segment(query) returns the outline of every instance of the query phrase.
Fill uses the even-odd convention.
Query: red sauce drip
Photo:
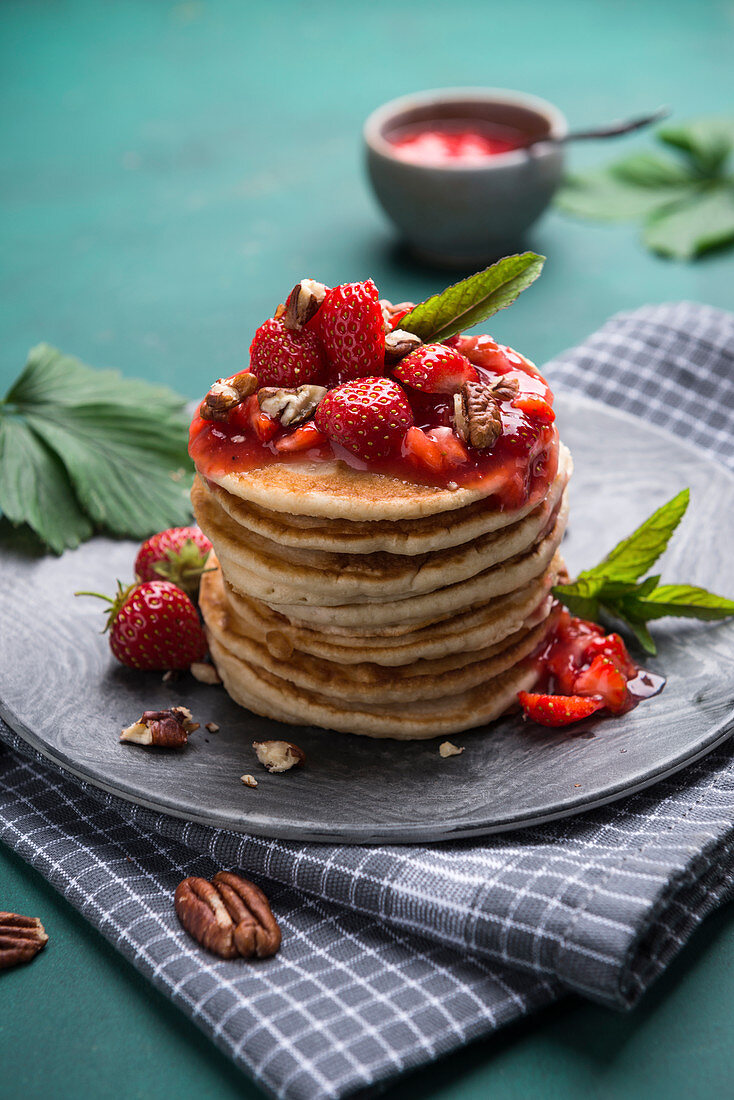
[[[305,451],[290,452],[278,451],[277,444],[290,431],[281,429],[270,440],[262,441],[253,433],[242,406],[234,409],[226,421],[204,421],[196,414],[191,424],[189,451],[199,471],[214,481],[229,473],[243,472],[275,463],[291,463],[341,460],[352,468],[383,473],[411,483],[429,484],[443,489],[450,483],[469,488],[493,485],[488,507],[514,509],[542,498],[556,475],[558,463],[558,435],[555,427],[513,406],[513,398],[499,400],[504,432],[490,452],[469,449],[469,460],[445,475],[421,470],[407,458],[397,454],[384,461],[367,463],[340,446],[327,441]],[[498,345],[488,336],[460,336],[448,341],[474,364],[482,380],[495,383],[501,376],[517,379],[520,394],[539,396],[552,406],[553,394],[539,371],[512,349]],[[424,429],[451,425],[453,410],[452,395],[424,393],[406,386],[405,391],[412,408],[415,424]]]
[[[643,700],[660,693],[666,684],[664,677],[640,668],[631,658],[620,634],[606,634],[598,624],[572,616],[568,610],[559,605],[552,613],[555,620],[549,633],[539,649],[530,659],[537,667],[540,677],[534,692],[565,696],[580,695],[603,699],[606,713],[622,714],[630,710]]]
[[[387,135],[387,139],[397,157],[410,162],[425,165],[439,165],[446,162],[470,165],[480,163],[492,157],[520,148],[527,143],[527,135],[515,128],[475,119],[417,122],[402,127]]]

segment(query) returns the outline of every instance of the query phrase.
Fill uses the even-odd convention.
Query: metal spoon
[[[662,120],[670,115],[670,108],[662,107],[652,113],[630,119],[617,121],[604,126],[586,130],[572,131],[562,136],[549,136],[533,138],[527,141],[521,148],[529,148],[535,144],[548,143],[560,144],[576,140],[599,139],[620,136],[637,130]]]

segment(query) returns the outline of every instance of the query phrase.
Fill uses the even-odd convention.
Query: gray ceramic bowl
[[[562,137],[568,132],[565,116],[549,102],[524,93],[500,89],[462,88],[423,92],[394,100],[373,111],[364,126],[368,173],[378,200],[412,249],[430,260],[451,265],[477,265],[518,249],[525,231],[545,209],[561,179],[563,170],[563,144],[548,142],[491,156],[477,164],[423,165],[398,158],[386,135],[414,122],[476,119],[513,127],[526,133],[529,138]]]

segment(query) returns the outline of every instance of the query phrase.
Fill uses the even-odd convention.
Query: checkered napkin
[[[271,1093],[292,1100],[345,1096],[436,1058],[572,990],[614,1007],[632,1006],[711,909],[734,892],[734,753],[726,746],[656,788],[579,818],[503,836],[424,847],[363,847],[288,843],[242,836],[157,815],[88,787],[46,764],[0,722],[0,838],[43,874],[144,974],[199,1025],[227,1054]],[[582,391],[670,428],[734,467],[734,316],[693,304],[648,307],[614,317],[593,337],[547,366],[553,384]],[[173,889],[185,875],[210,875],[221,867],[240,869],[265,887],[284,932],[279,956],[259,963],[219,961],[198,948],[180,929],[172,908]]]

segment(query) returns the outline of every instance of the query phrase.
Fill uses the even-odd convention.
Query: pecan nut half
[[[258,400],[261,410],[273,419],[279,419],[283,426],[298,426],[313,416],[319,404],[327,392],[325,387],[312,384],[305,384],[295,388],[262,387],[258,392]]]
[[[254,741],[253,746],[258,760],[268,772],[276,774],[282,773],[296,766],[301,766],[305,761],[306,757],[304,751],[298,746],[292,743],[280,740]]]
[[[284,327],[292,331],[299,331],[312,319],[322,305],[328,289],[324,284],[311,279],[302,279],[293,289],[287,299],[282,316]]]
[[[422,345],[422,340],[416,335],[400,328],[385,334],[385,357],[387,362],[392,365],[399,361]]]
[[[39,919],[2,911],[0,915],[0,969],[7,969],[29,961],[48,943],[48,937]]]
[[[512,400],[519,394],[519,383],[516,378],[504,377],[491,384],[491,390],[493,395],[498,400]]]
[[[245,370],[227,378],[218,380],[211,386],[200,407],[199,414],[204,420],[224,420],[232,408],[240,404],[256,391],[258,385],[256,376],[250,372]]]
[[[194,722],[190,710],[182,705],[159,711],[145,711],[139,720],[122,731],[120,740],[148,746],[152,745],[165,748],[178,748],[187,744],[189,734],[199,728],[199,723]]]
[[[493,446],[502,433],[502,421],[498,403],[489,386],[480,382],[465,382],[454,396],[454,421],[457,432],[463,440],[476,449],[488,449]]]
[[[222,958],[265,958],[275,954],[281,945],[281,932],[264,893],[251,882],[230,872],[218,872],[211,881],[198,877],[187,878],[177,886],[174,897],[175,910],[182,926],[202,947]]]

